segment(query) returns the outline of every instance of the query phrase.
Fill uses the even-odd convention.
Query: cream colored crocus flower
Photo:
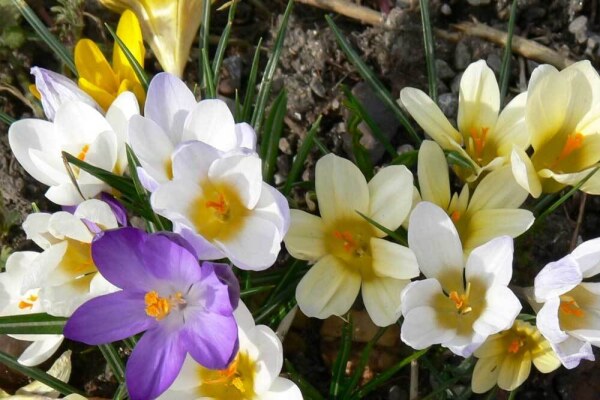
[[[472,392],[477,393],[483,393],[493,388],[496,384],[503,390],[512,391],[519,387],[529,376],[532,363],[541,373],[548,373],[554,371],[562,364],[552,349],[549,343],[541,334],[536,327],[524,321],[516,320],[512,328],[489,337],[483,345],[473,353],[478,359],[472,376]]]
[[[525,232],[534,222],[533,214],[527,210],[519,209],[527,197],[528,193],[516,183],[508,166],[504,166],[489,173],[483,178],[471,194],[468,184],[464,185],[460,193],[451,194],[447,163],[443,152],[439,145],[432,141],[424,141],[419,151],[418,164],[418,178],[422,200],[434,203],[444,210],[449,215],[457,230],[466,256],[473,249],[487,242],[496,237],[507,235],[514,238]]]
[[[397,229],[408,215],[412,202],[412,174],[403,166],[391,166],[381,169],[368,184],[359,169],[348,160],[330,154],[320,159],[316,166],[316,190],[321,218],[298,210],[291,210],[290,228],[284,240],[288,251],[294,258],[316,262],[297,286],[296,297],[300,309],[309,317],[325,318],[331,315],[342,315],[349,310],[361,289],[364,304],[373,322],[379,326],[386,326],[395,322],[400,316],[400,292],[419,271],[414,254],[408,248],[383,239],[387,234],[375,228],[357,213],[359,212],[391,230]]]
[[[160,64],[165,71],[181,77],[188,59],[191,47],[202,19],[202,13],[204,0],[175,0],[171,1],[157,0],[99,0],[104,6],[118,12],[122,12],[127,9],[132,10],[138,17],[141,22],[144,36],[149,43]]]
[[[145,92],[133,68],[119,45],[115,42],[113,49],[112,67],[96,44],[96,43],[88,39],[81,39],[77,44],[74,51],[74,60],[79,76],[78,83],[80,88],[91,96],[103,109],[107,110],[120,93],[130,91],[134,93],[140,105],[144,104]],[[125,11],[120,18],[116,34],[143,68],[145,51],[139,21],[133,12]]]
[[[518,182],[536,198],[542,193],[551,193],[556,192],[567,186],[575,185],[585,177],[597,166],[600,159],[600,77],[589,61],[581,61],[570,66],[559,72],[553,66],[543,65],[535,69],[529,83],[526,110],[526,119],[531,138],[533,153],[530,158],[521,147],[514,147],[511,158],[513,172]],[[582,191],[591,194],[600,194],[600,173],[596,173],[581,187]]]
[[[494,169],[508,163],[513,146],[520,149],[526,149],[529,144],[529,136],[524,120],[527,93],[523,93],[514,98],[500,113],[500,91],[493,72],[482,59],[472,64],[465,70],[460,83],[459,102],[457,122],[458,130],[454,128],[437,105],[423,91],[413,88],[406,88],[401,91],[400,100],[411,115],[426,133],[445,150],[456,151],[471,162],[474,170],[455,167],[456,171],[461,178],[470,182],[476,180],[483,171]]]

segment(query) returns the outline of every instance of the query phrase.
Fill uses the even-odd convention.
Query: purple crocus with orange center
[[[238,351],[237,327],[233,314],[239,299],[239,286],[228,265],[205,262],[200,266],[195,253],[185,241],[174,235],[164,234],[148,234],[133,227],[104,232],[92,245],[92,257],[100,273],[109,281],[123,290],[90,300],[77,309],[65,326],[64,334],[67,338],[93,345],[104,344],[123,339],[145,331],[131,355],[126,368],[126,381],[131,400],[155,398],[169,387],[179,373],[187,353],[200,364],[210,369],[225,369]]]

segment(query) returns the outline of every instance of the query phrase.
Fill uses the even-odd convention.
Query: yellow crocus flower
[[[88,39],[81,39],[76,45],[74,53],[75,63],[79,76],[78,83],[80,88],[91,96],[106,111],[119,94],[125,91],[130,91],[134,93],[141,105],[145,100],[145,92],[133,69],[119,45],[115,42],[113,50],[112,67],[108,62],[96,43]],[[141,66],[143,66],[145,51],[143,44],[141,28],[136,15],[130,11],[124,11],[120,19],[117,29],[117,35],[124,43]]]
[[[132,10],[137,16],[141,22],[144,36],[150,45],[164,71],[168,72],[181,77],[189,56],[190,49],[202,20],[203,0],[99,0],[106,7],[117,12],[121,12],[126,9]]]
[[[536,327],[524,321],[516,320],[512,328],[489,337],[485,343],[475,351],[474,356],[479,358],[473,372],[472,383],[472,392],[477,393],[484,393],[491,389],[497,384],[503,390],[512,391],[519,387],[529,376],[532,362],[541,373],[548,373],[557,369],[561,364],[549,343],[540,333]]]

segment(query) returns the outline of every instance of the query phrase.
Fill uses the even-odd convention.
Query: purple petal
[[[167,238],[173,242],[186,249],[196,258],[198,258],[196,251],[192,245],[182,236],[179,234],[172,232],[164,231],[162,231],[157,233],[158,235],[163,236]]]
[[[156,320],[145,313],[144,294],[120,291],[92,299],[85,303],[76,310],[68,321],[64,329],[64,337],[91,345],[103,344],[126,338],[146,330],[156,324]]]
[[[169,332],[158,327],[147,331],[138,343],[130,357],[126,369],[126,382],[131,400],[141,400],[154,399],[164,392],[173,382],[179,373],[183,364],[186,353],[185,349],[182,345],[183,341],[178,332]]]
[[[160,233],[161,234],[148,235],[143,246],[144,260],[149,272],[157,278],[161,280],[168,280],[186,287],[195,282],[201,279],[202,274],[195,253],[188,250],[186,245],[185,247],[176,242],[171,240],[173,236]],[[179,242],[184,239],[175,239]]]
[[[205,367],[211,369],[222,369],[226,368],[236,355],[239,347],[237,325],[235,319],[232,315],[226,316],[210,313],[197,312],[194,316],[194,320],[187,323],[182,333],[182,341],[184,341],[186,349],[190,354],[193,359]]]
[[[227,264],[203,262],[201,267],[204,268],[207,264],[211,264],[220,282],[228,286],[228,292],[231,305],[233,309],[237,309],[240,298],[240,286],[239,282],[237,278],[233,272],[231,267]]]
[[[62,210],[71,214],[74,214],[76,209],[77,209],[77,206],[61,206]]]
[[[119,225],[124,226],[128,226],[127,217],[127,213],[122,203],[113,196],[105,192],[101,192],[101,200],[105,202],[109,205],[115,216]]]

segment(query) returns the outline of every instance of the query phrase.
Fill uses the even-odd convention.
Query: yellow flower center
[[[170,158],[164,162],[165,173],[168,179],[171,180],[173,179],[173,174],[172,159]]]
[[[471,283],[469,282],[466,289],[465,293],[459,295],[457,291],[451,291],[448,296],[450,300],[454,303],[458,313],[462,315],[470,313],[472,311],[472,307],[469,304],[469,298],[471,287]]]
[[[82,161],[84,161],[87,154],[90,148],[89,144],[85,144],[81,149],[77,156],[78,159]]]
[[[342,261],[351,271],[360,273],[363,279],[368,279],[374,277],[372,266],[372,257],[370,245],[371,238],[375,236],[373,228],[367,221],[353,220],[343,220],[335,222],[326,237],[325,243],[329,254],[332,254]]]
[[[469,141],[467,148],[468,152],[473,156],[478,163],[481,163],[483,159],[483,153],[485,146],[489,129],[488,127],[481,127],[479,130],[473,127],[469,131],[470,136]]]
[[[198,232],[209,241],[217,239],[222,240],[226,240],[236,234],[242,227],[249,210],[244,206],[236,189],[226,184],[214,185],[209,183],[202,186],[203,191],[203,195],[197,198],[192,204],[191,219]]]
[[[508,346],[507,351],[512,354],[517,354],[520,350],[525,344],[525,340],[519,337],[520,338],[515,338],[510,342]]]
[[[450,216],[451,220],[456,224],[460,219],[462,215],[461,214],[459,211],[453,211]]]
[[[558,156],[551,166],[551,169],[555,167],[562,161],[566,158],[573,152],[578,149],[582,147],[584,142],[585,136],[580,133],[576,133],[572,134],[569,134]]]
[[[200,366],[198,371],[201,383],[199,388],[200,396],[218,399],[228,399],[235,400],[252,399],[255,397],[254,386],[256,367],[255,363],[246,352],[239,351],[235,358],[227,368],[222,370],[210,370]]]
[[[89,290],[89,285],[91,280],[97,271],[97,269],[93,261],[91,251],[91,244],[71,239],[66,239],[67,244],[67,248],[59,265],[62,273],[67,275],[73,280],[72,284],[81,291],[85,291]]]
[[[574,299],[569,296],[563,296],[564,299],[561,299],[560,307],[560,311],[568,315],[572,315],[580,318],[584,316],[585,312],[580,308],[578,304]]]
[[[155,291],[146,292],[144,299],[146,306],[145,311],[147,315],[153,317],[158,321],[159,321],[166,317],[174,307],[180,307],[186,304],[186,302],[181,292],[177,292],[173,295],[167,298],[158,296],[160,295]]]
[[[21,300],[18,305],[18,308],[22,310],[29,309],[31,309],[38,298],[38,296],[34,295],[29,295],[25,300]]]

